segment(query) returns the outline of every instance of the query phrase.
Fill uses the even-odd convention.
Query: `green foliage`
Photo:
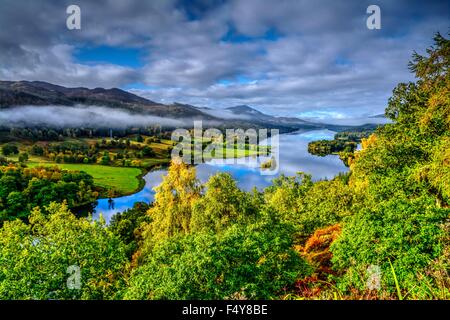
[[[356,130],[352,131],[345,131],[339,132],[334,135],[334,140],[352,141],[355,142],[360,143],[363,138],[367,138],[375,131],[373,130]]]
[[[113,215],[110,221],[108,228],[115,234],[119,237],[126,246],[126,250],[127,254],[130,258],[137,249],[142,239],[141,238],[140,230],[142,225],[151,221],[150,216],[146,214],[149,208],[148,204],[141,202],[136,202],[132,208],[120,213]]]
[[[109,165],[111,161],[111,159],[108,151],[105,151],[103,154],[103,155],[100,162],[101,165]]]
[[[63,171],[56,167],[50,168],[37,167],[33,169],[10,166],[8,167],[0,167],[0,221],[27,217],[32,209],[37,206],[43,207],[54,201],[62,202],[66,200],[70,208],[94,201],[98,194],[92,190],[93,184],[93,178],[84,172],[79,172]]]
[[[70,212],[65,204],[60,205],[53,203],[46,208],[50,215],[44,215],[39,209],[35,209],[30,218],[30,223],[26,224],[19,220],[5,223],[0,232],[0,299],[112,299],[122,286],[122,273],[127,263],[124,247],[120,240],[104,227],[101,223],[77,218]],[[79,290],[66,284],[71,281],[72,273],[68,272],[69,266],[79,266],[81,273]]]
[[[37,144],[35,144],[31,147],[30,152],[32,155],[41,156],[44,154],[44,148],[41,146]]]
[[[77,134],[69,134],[67,138],[63,138],[57,142],[47,142],[47,137],[41,136],[46,142],[37,142],[28,148],[28,139],[16,147],[21,150],[26,149],[33,157],[33,161],[40,161],[59,163],[70,163],[99,164],[115,166],[124,166],[124,159],[130,159],[130,163],[137,158],[146,160],[141,163],[141,167],[150,167],[155,163],[168,162],[170,155],[167,151],[172,145],[172,141],[158,138],[154,136],[146,138],[147,146],[140,143],[133,143],[128,139],[119,138],[96,140],[91,137],[86,138],[78,137]],[[11,145],[15,147],[17,145],[10,144],[6,144],[6,150]],[[9,141],[11,137],[8,135],[5,139]],[[0,130],[0,139],[4,133]]]
[[[7,158],[6,158],[2,156],[0,156],[0,166],[4,166],[8,165],[9,162],[8,162]]]
[[[308,152],[315,155],[323,156],[334,153],[339,152],[353,152],[357,148],[357,143],[353,141],[333,140],[319,140],[308,143]]]
[[[147,146],[144,146],[141,152],[142,152],[142,156],[145,157],[154,157],[156,155],[154,151],[153,151],[151,147]]]
[[[426,165],[417,170],[417,175],[429,182],[432,191],[434,191],[439,196],[438,200],[445,203],[450,203],[450,137],[444,137],[439,141],[437,142],[431,151],[431,156],[430,154],[431,161]]]
[[[243,225],[237,224],[230,227],[220,234],[209,232],[195,233],[185,236],[178,236],[158,242],[142,266],[136,269],[131,276],[130,285],[125,295],[126,299],[200,299],[273,298],[298,277],[308,274],[309,270],[306,264],[292,248],[292,241],[287,227],[274,221],[260,221],[259,223]]]
[[[193,232],[204,230],[218,232],[222,231],[234,223],[239,222],[244,222],[255,217],[257,211],[251,200],[251,196],[239,189],[229,173],[220,173],[211,177],[205,185],[206,191],[204,195],[193,205],[192,215],[190,227]]]
[[[143,233],[143,242],[135,261],[139,266],[131,275],[129,288],[126,294],[127,299],[196,299],[245,298],[271,298],[280,293],[282,289],[293,284],[297,277],[306,275],[309,271],[306,263],[293,249],[292,226],[286,223],[269,207],[262,207],[263,196],[258,192],[248,193],[241,191],[229,174],[220,173],[210,178],[204,186],[199,185],[194,170],[179,162],[173,162],[166,177],[156,189],[155,202],[148,212],[152,222],[142,225]],[[207,191],[202,193],[203,186]]]
[[[18,159],[19,162],[26,162],[29,158],[28,154],[25,151],[24,153],[20,153]]]
[[[333,244],[331,248],[333,255],[333,263],[336,268],[347,270],[347,274],[342,281],[342,288],[348,286],[357,288],[361,290],[365,288],[365,278],[359,277],[369,265],[379,265],[383,273],[382,282],[386,291],[395,290],[395,284],[390,271],[389,259],[391,259],[399,281],[403,289],[411,290],[418,285],[417,276],[419,271],[423,271],[432,260],[438,258],[443,252],[442,238],[444,234],[440,224],[448,217],[449,211],[434,207],[435,200],[430,197],[425,196],[415,199],[397,198],[381,203],[371,208],[367,208],[360,211],[354,216],[345,221],[342,234]]]
[[[338,154],[340,158],[347,167],[349,166],[354,157],[354,152],[356,151],[358,143],[361,143],[362,139],[367,138],[375,131],[373,130],[356,130],[354,131],[348,131],[340,132],[336,133],[333,140],[323,140],[313,141],[308,144],[308,152],[314,155],[323,156],[331,154]]]
[[[8,156],[20,153],[17,146],[12,144],[7,144],[2,146],[2,154],[7,157]]]
[[[334,267],[345,274],[338,282],[341,288],[363,290],[365,285],[364,273],[369,264],[379,265],[383,275],[382,279],[383,291],[389,294],[397,292],[396,297],[434,297],[438,289],[436,278],[427,270],[448,251],[447,233],[443,227],[450,217],[449,200],[450,189],[448,176],[450,177],[449,155],[450,110],[448,65],[450,52],[450,41],[437,34],[435,40],[436,46],[427,50],[427,57],[414,54],[410,67],[418,79],[417,83],[399,84],[390,99],[386,114],[395,122],[378,129],[375,134],[362,142],[363,150],[356,152],[351,168],[350,186],[354,188],[359,202],[354,215],[345,220],[342,233],[332,247]],[[395,272],[395,278],[391,269],[390,262]]]
[[[320,181],[313,184],[309,175],[300,174],[296,177],[286,177],[282,176],[273,181],[273,186],[268,187],[264,193],[266,205],[279,215],[283,222],[289,223],[294,228],[295,234],[298,239],[303,239],[312,234],[314,230],[340,222],[344,217],[351,214],[350,210],[353,202],[353,193],[350,187],[346,183],[344,177],[338,177],[330,181]]]

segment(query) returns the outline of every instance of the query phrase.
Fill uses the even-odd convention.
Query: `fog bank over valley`
[[[116,128],[143,127],[155,125],[174,127],[181,127],[187,124],[185,121],[148,115],[134,114],[126,110],[106,107],[94,106],[79,105],[75,106],[22,106],[0,110],[0,126],[21,127],[38,126],[66,128],[88,127],[97,128]]]

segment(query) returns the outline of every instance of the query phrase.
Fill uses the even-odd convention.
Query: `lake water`
[[[288,134],[283,134],[279,136],[279,169],[277,175],[266,175],[261,173],[260,165],[252,161],[242,164],[235,164],[235,159],[229,159],[234,163],[229,163],[221,161],[211,161],[196,166],[197,178],[202,182],[206,182],[210,176],[218,172],[227,172],[231,174],[237,182],[240,188],[248,191],[255,187],[262,189],[271,184],[271,180],[282,174],[292,176],[301,171],[312,175],[314,180],[318,180],[327,178],[331,179],[339,173],[348,171],[348,169],[336,155],[329,155],[325,157],[314,156],[308,153],[307,148],[310,141],[322,139],[333,139],[335,132],[328,130],[316,130],[304,132],[296,132]],[[107,223],[113,215],[131,208],[135,202],[149,202],[153,201],[154,192],[153,188],[162,182],[162,177],[167,171],[164,169],[149,172],[144,176],[145,186],[142,190],[132,195],[116,198],[114,198],[112,202],[107,199],[102,199],[98,200],[93,213],[93,218],[98,219],[101,212]]]

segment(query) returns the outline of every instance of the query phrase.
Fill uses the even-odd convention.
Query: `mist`
[[[312,122],[317,123],[336,125],[360,126],[362,125],[369,124],[381,125],[393,122],[387,118],[363,117],[357,117],[351,118],[353,117],[344,118],[322,117],[308,117],[302,116],[301,119]]]
[[[249,120],[252,118],[251,117],[247,115],[237,114],[225,109],[220,109],[202,108],[198,108],[204,113],[220,119],[231,120]]]
[[[144,127],[154,125],[158,125],[172,127],[181,127],[184,125],[183,121],[173,119],[147,115],[133,114],[126,110],[107,107],[78,105],[76,106],[22,106],[6,109],[0,109],[0,126],[15,127],[29,127],[40,126],[60,128],[77,128],[81,127],[94,128],[112,128],[123,129],[131,127]]]

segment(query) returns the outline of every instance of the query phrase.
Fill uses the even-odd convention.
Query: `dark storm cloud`
[[[373,1],[305,1],[301,0],[189,1],[162,0],[150,1],[52,1],[48,0],[26,1],[1,0],[0,5],[0,78],[6,80],[41,80],[71,86],[103,87],[124,86],[138,82],[149,89],[131,90],[153,100],[168,102],[176,101],[213,107],[223,107],[238,104],[249,104],[274,114],[301,114],[310,109],[317,110],[319,116],[339,110],[338,114],[376,114],[382,111],[393,88],[398,82],[412,80],[406,65],[414,49],[422,53],[430,43],[435,31],[448,32],[449,10],[448,1],[376,1],[381,9],[382,29],[375,31],[366,29],[366,9]],[[122,48],[135,48],[144,52],[143,67],[135,68],[124,65],[103,62],[94,64],[76,60],[73,54],[79,49],[104,45]],[[70,31],[65,28],[66,8],[70,4],[78,4],[82,11],[82,30]],[[267,36],[271,30],[277,37]],[[227,37],[232,30],[233,36]]]

